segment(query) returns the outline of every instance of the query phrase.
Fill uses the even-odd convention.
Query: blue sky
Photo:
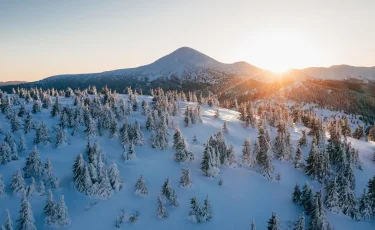
[[[0,81],[13,80],[36,80],[56,74],[94,72],[138,66],[150,63],[182,46],[189,46],[225,63],[244,61],[263,68],[279,70],[312,66],[328,66],[336,64],[346,64],[362,66],[375,66],[375,0],[320,0],[310,1],[296,0],[270,1],[209,0],[171,1],[167,0],[153,1],[121,1],[103,0],[26,1],[0,0]]]

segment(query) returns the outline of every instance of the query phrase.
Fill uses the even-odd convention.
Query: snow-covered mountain
[[[301,78],[308,77],[316,79],[327,80],[340,80],[355,79],[365,81],[375,81],[375,67],[358,67],[346,65],[336,65],[329,67],[311,67],[303,69],[296,70],[292,70],[291,73],[297,78]]]

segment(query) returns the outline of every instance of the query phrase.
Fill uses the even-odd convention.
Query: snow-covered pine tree
[[[193,222],[200,223],[201,221],[201,210],[198,199],[195,197],[193,197],[190,201],[190,207],[191,209],[189,213],[189,216]]]
[[[116,139],[118,136],[118,130],[117,123],[116,119],[111,119],[109,131],[109,138],[112,139]]]
[[[120,176],[120,173],[117,166],[115,162],[113,162],[110,167],[109,173],[109,177],[110,183],[114,191],[119,191],[121,190],[123,186],[123,182]]]
[[[24,134],[22,133],[21,132],[20,139],[18,146],[18,151],[21,152],[25,150],[27,150],[27,146]]]
[[[203,207],[202,207],[201,211],[201,215],[202,219],[206,221],[210,221],[212,218],[212,210],[210,202],[208,199],[208,195],[207,195],[204,201]]]
[[[82,154],[79,154],[76,158],[76,159],[73,165],[73,180],[76,187],[79,192],[83,192],[86,191],[86,185],[84,184],[82,179],[85,174],[85,167],[87,167],[83,158]]]
[[[305,230],[305,217],[303,212],[293,224],[293,230]]]
[[[135,128],[135,135],[133,141],[133,143],[137,146],[143,146],[145,141],[144,140],[144,136],[142,131],[140,125],[136,119],[134,126]]]
[[[34,220],[32,209],[30,204],[26,197],[26,195],[24,192],[21,203],[21,208],[19,212],[19,217],[17,221],[17,225],[16,229],[19,230],[36,230],[35,223],[35,218]]]
[[[251,223],[251,230],[256,230],[256,226],[254,220],[254,218]]]
[[[371,218],[372,210],[370,201],[366,191],[366,189],[364,189],[363,193],[359,201],[359,213],[362,219],[366,220]]]
[[[57,126],[56,135],[56,144],[55,146],[57,147],[65,145],[67,142],[67,133],[66,129],[59,125]]]
[[[60,198],[60,202],[57,206],[56,211],[56,217],[57,215],[56,223],[61,227],[66,227],[70,225],[71,221],[69,217],[68,210],[68,209],[65,203],[64,196],[65,195],[61,195]]]
[[[155,129],[156,125],[154,119],[152,115],[152,114],[151,110],[147,115],[146,126],[147,131],[151,131]]]
[[[302,153],[301,148],[298,144],[298,146],[295,156],[293,160],[294,167],[297,168],[301,168],[303,166],[302,159]]]
[[[177,126],[173,138],[174,138],[173,143],[173,147],[175,151],[175,161],[181,163],[187,164],[194,160],[194,156],[192,152],[188,149],[188,147],[187,143],[180,130]]]
[[[23,128],[25,134],[29,133],[30,131],[31,133],[32,127],[32,118],[30,113],[27,113],[27,115],[24,121]]]
[[[170,180],[171,179],[167,178],[164,183],[162,187],[161,194],[163,196],[168,199],[168,197],[170,197],[172,189],[170,186]]]
[[[12,160],[11,153],[12,155],[11,150],[11,148],[10,148],[8,143],[4,141],[4,142],[1,143],[0,148],[0,164],[6,164]]]
[[[6,196],[5,195],[5,190],[6,186],[5,186],[2,175],[0,175],[0,197]]]
[[[112,195],[113,188],[112,190],[112,188],[108,177],[107,170],[104,170],[103,175],[100,179],[99,177],[99,184],[98,189],[96,195],[97,195],[103,198],[107,198]]]
[[[166,121],[166,117],[164,113],[162,113],[160,119],[160,121],[157,128],[156,136],[157,146],[160,148],[158,149],[165,150],[168,146],[168,126]]]
[[[191,187],[191,180],[190,171],[191,170],[182,168],[181,170],[182,174],[180,180],[180,187]]]
[[[304,147],[308,146],[307,145],[307,140],[306,131],[304,130],[302,130],[302,136],[298,141],[299,146]]]
[[[157,217],[161,219],[167,218],[168,216],[167,210],[165,209],[164,205],[160,196],[158,196],[158,204],[157,213]]]
[[[42,176],[43,170],[43,166],[38,152],[36,146],[34,146],[34,148],[32,152],[29,155],[26,160],[25,165],[23,169],[26,178],[33,177],[37,178],[38,179]]]
[[[40,126],[36,131],[36,135],[34,139],[34,144],[43,144],[45,145],[51,142],[50,139],[50,133],[48,128],[44,122],[42,121],[41,125]]]
[[[86,119],[85,124],[86,127],[84,131],[88,137],[91,137],[96,135],[97,133],[95,122],[91,116],[92,115],[88,115]]]
[[[46,185],[51,188],[56,188],[54,189],[60,188],[60,180],[56,177],[54,176],[53,171],[53,167],[51,162],[50,157],[48,157],[46,162],[44,166],[43,173],[43,179]]]
[[[193,144],[197,144],[198,142],[196,135],[194,135],[193,139],[192,143],[193,141]],[[374,154],[375,154],[375,153],[374,152]]]
[[[339,201],[338,186],[336,182],[336,177],[335,177],[332,182],[329,183],[326,187],[326,196],[324,202],[324,203],[328,210],[335,213],[339,213],[340,209],[339,205]]]
[[[312,208],[310,214],[311,218],[310,219],[310,224],[309,229],[314,230],[330,230],[331,228],[326,218],[324,208],[323,206],[322,191],[318,192],[317,191],[313,199],[313,203]]]
[[[173,189],[172,189],[169,197],[167,197],[169,204],[175,207],[178,207],[179,205],[178,199],[177,198],[177,194],[175,190]]]
[[[236,159],[233,145],[230,145],[226,152],[227,153],[227,157],[225,159],[224,165],[227,167],[235,167],[237,166],[237,162]],[[252,167],[252,165],[250,162],[250,167]],[[253,158],[252,158],[252,159],[256,160]],[[252,162],[256,163],[253,161],[252,161]]]
[[[220,172],[220,170],[218,167],[217,160],[214,152],[208,141],[207,140],[203,154],[203,158],[201,164],[201,169],[205,174],[208,177],[213,177],[217,176]]]
[[[24,191],[26,188],[26,183],[22,174],[21,170],[19,170],[12,175],[12,179],[11,188],[14,193],[21,191]]]
[[[292,196],[292,201],[297,204],[301,204],[301,197],[302,191],[301,193],[300,185],[297,183],[294,188],[294,190]]]
[[[184,121],[185,127],[187,127],[191,126],[192,123],[191,118],[191,112],[192,112],[190,107],[188,105],[185,110],[184,116],[185,114]]]
[[[224,134],[228,134],[229,132],[227,125],[227,121],[225,119],[222,130]]]
[[[148,194],[148,191],[147,186],[142,174],[141,175],[139,179],[138,179],[136,184],[135,187],[135,194],[140,196],[144,196]]]
[[[301,204],[303,205],[304,209],[307,214],[310,214],[312,208],[313,202],[312,204],[313,200],[312,188],[311,187],[310,188],[306,182],[302,189],[301,196]]]
[[[49,189],[47,192],[47,198],[46,203],[44,207],[45,224],[50,225],[56,223],[57,217],[57,205],[54,200],[52,191]]]
[[[318,168],[320,167],[319,165],[319,161],[318,156],[319,158],[319,153],[316,146],[316,141],[315,137],[312,142],[310,151],[308,157],[308,158],[306,161],[307,164],[305,168],[306,174],[312,178],[313,180],[318,178],[318,173],[319,175]]]
[[[281,230],[281,225],[279,220],[276,214],[276,213],[273,212],[271,217],[267,223],[267,229],[270,230]]]
[[[248,137],[244,142],[242,152],[242,163],[244,164],[249,165],[254,161],[250,158],[252,157],[251,152],[251,145],[250,140]]]
[[[127,154],[126,160],[132,160],[136,159],[136,155],[135,146],[133,143],[130,143],[129,148]]]
[[[5,230],[13,230],[13,223],[8,209],[6,209],[6,219],[4,227]]]
[[[34,178],[32,176],[31,178],[31,182],[26,188],[26,194],[27,198],[31,199],[36,190],[36,183]]]

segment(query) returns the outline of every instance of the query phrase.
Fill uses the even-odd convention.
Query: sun
[[[316,57],[315,53],[316,53],[308,39],[304,38],[301,34],[294,31],[283,29],[284,30],[280,29],[276,30],[263,31],[249,36],[246,44],[242,48],[242,52],[244,52],[241,56],[245,58],[248,62],[257,66],[271,71],[277,73],[281,73],[293,68],[303,68],[311,64]]]

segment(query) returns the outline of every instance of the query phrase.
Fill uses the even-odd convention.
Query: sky
[[[311,66],[329,66],[337,64],[347,64],[357,66],[375,66],[375,1],[371,0],[273,0],[230,0],[191,0],[187,1],[171,0],[105,0],[70,0],[58,1],[44,0],[26,1],[0,0],[0,81],[22,80],[29,81],[39,80],[52,75],[74,73],[88,73],[132,67],[148,64],[180,47],[187,46],[195,49],[221,62],[228,63],[244,61],[256,66],[274,71],[283,71],[289,68],[303,68]]]

